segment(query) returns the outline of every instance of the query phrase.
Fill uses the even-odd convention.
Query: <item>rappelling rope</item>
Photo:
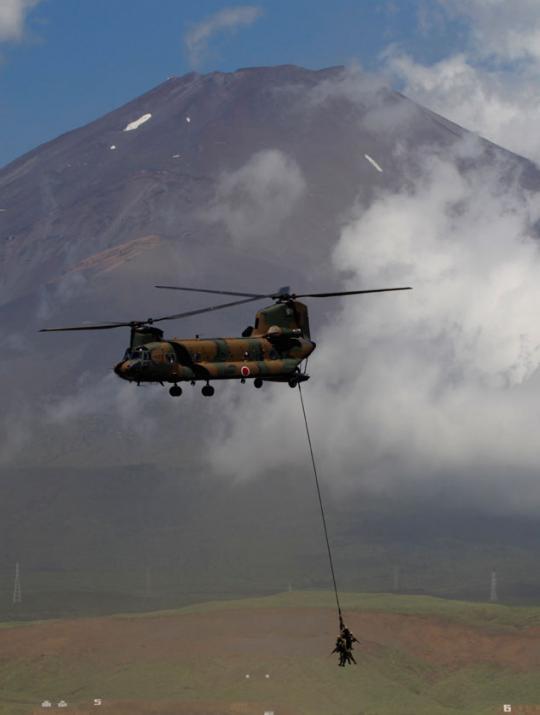
[[[331,548],[329,539],[325,513],[320,487],[317,469],[314,454],[309,428],[300,382],[299,381],[298,387],[304,420],[311,459],[321,515],[324,535],[326,543],[335,596],[337,607],[340,630],[343,626],[343,621],[335,572]]]

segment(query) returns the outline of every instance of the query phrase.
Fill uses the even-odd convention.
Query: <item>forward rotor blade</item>
[[[135,324],[132,322],[119,322],[117,323],[113,323],[93,325],[81,326],[64,327],[58,328],[40,329],[39,332],[50,332],[71,331],[94,330],[100,330],[111,329],[121,327],[131,327]]]
[[[349,291],[322,293],[300,294],[293,294],[293,298],[314,297],[330,297],[348,295],[364,294],[394,291],[411,290],[411,287],[393,287],[395,288],[371,289],[367,290]]]
[[[216,294],[222,295],[241,296],[255,298],[262,298],[271,297],[268,295],[240,292],[224,291],[220,290],[192,288],[190,287],[172,286],[156,285],[153,287],[160,289],[177,290],[193,292]]]
[[[102,330],[123,327],[141,327],[163,321],[185,318],[204,313],[218,310],[258,300],[261,296],[257,296],[251,297],[241,300],[194,310],[157,318],[149,318],[144,321],[133,321],[81,326],[75,326],[56,328],[42,329],[38,332],[52,332],[71,331],[94,330]]]
[[[183,318],[230,307],[259,300],[261,296],[255,296],[241,300],[204,308],[180,313],[168,316],[166,316],[154,319],[150,322],[154,323],[167,320],[171,320]]]

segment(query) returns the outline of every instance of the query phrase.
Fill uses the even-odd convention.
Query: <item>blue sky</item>
[[[540,162],[540,1],[534,0],[333,0],[265,0],[242,4],[220,0],[0,0],[0,166],[43,142],[105,114],[172,76],[189,72],[232,71],[240,67],[292,63],[311,68],[356,64],[369,71],[383,73],[389,83],[416,101],[507,148]]]
[[[0,166],[43,142],[106,113],[163,81],[170,75],[180,75],[195,69],[200,72],[231,71],[240,67],[292,63],[312,68],[357,62],[369,70],[381,68],[380,54],[391,44],[421,62],[432,63],[460,46],[460,20],[446,16],[441,22],[422,0],[379,1],[339,0],[265,0],[247,5],[208,0],[0,0]],[[251,7],[251,19],[232,27],[215,30],[202,45],[199,59],[193,65],[186,47],[187,37],[221,12]],[[10,18],[2,7],[4,3],[12,9]],[[431,19],[426,29],[427,14]]]

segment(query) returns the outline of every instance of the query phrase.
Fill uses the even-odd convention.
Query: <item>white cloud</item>
[[[38,306],[36,315],[39,320],[50,320],[54,313],[59,307],[69,305],[76,297],[80,297],[88,285],[88,279],[81,273],[74,272],[63,275],[58,282],[44,286],[40,292],[40,301]]]
[[[517,74],[479,68],[464,54],[456,55],[429,66],[415,62],[411,57],[395,53],[387,54],[387,70],[400,81],[404,94],[464,127],[481,135],[496,143],[521,155],[540,162],[540,136],[536,129],[540,122],[540,88],[536,82],[531,82],[528,74],[523,70]]]
[[[41,0],[1,0],[0,5],[0,41],[17,41],[22,38],[24,31],[24,26],[26,18],[31,9],[38,4]]]
[[[180,403],[168,396],[165,388],[154,384],[144,384],[140,387],[120,380],[109,370],[104,373],[82,372],[71,385],[70,394],[51,394],[38,410],[22,403],[14,411],[10,424],[5,423],[7,439],[0,452],[0,463],[79,463],[91,464],[106,463],[129,463],[154,461],[157,454],[162,463],[172,458],[191,459],[200,441],[194,438],[194,433],[200,434],[200,423],[185,419],[186,412],[191,414],[197,402],[197,416],[209,406],[205,403],[201,409],[199,390],[186,389]]]
[[[197,67],[202,63],[206,54],[210,40],[217,34],[224,31],[233,31],[241,27],[250,25],[262,15],[262,9],[256,6],[245,5],[226,8],[210,16],[193,27],[185,36],[184,40],[186,49],[191,65]]]
[[[439,0],[439,6],[445,9],[447,16],[464,22],[467,33],[464,50],[432,64],[423,64],[393,48],[386,53],[386,70],[398,80],[404,93],[411,98],[463,126],[521,155],[540,161],[540,137],[537,130],[540,120],[540,88],[537,80],[540,69],[540,4],[535,0],[517,0],[511,3],[506,0]]]
[[[211,222],[223,222],[233,241],[238,245],[247,244],[261,238],[266,238],[278,231],[283,221],[291,215],[297,203],[306,192],[306,183],[300,168],[293,159],[280,150],[272,149],[255,153],[239,170],[223,173],[219,180],[214,203],[204,218]]]
[[[466,20],[469,26],[471,51],[476,56],[506,61],[525,60],[540,61],[540,5],[537,0],[476,0],[438,0],[449,14]]]
[[[338,74],[319,82],[310,89],[306,99],[311,107],[323,104],[329,100],[342,99],[352,101],[361,106],[371,107],[379,102],[381,92],[388,92],[387,81],[376,73],[366,73],[358,63],[351,63]]]
[[[57,424],[67,429],[71,425],[80,425],[87,417],[94,417],[104,413],[112,415],[122,429],[129,429],[135,431],[140,439],[149,439],[155,436],[158,425],[151,412],[141,408],[141,392],[136,390],[132,383],[119,383],[117,377],[110,373],[99,379],[89,373],[82,373],[79,378],[74,392],[49,403],[45,408],[43,417],[51,425]],[[161,395],[159,391],[149,389],[144,396],[147,405],[157,401]]]
[[[378,491],[423,490],[451,477],[453,497],[477,505],[528,511],[540,507],[540,486],[537,479],[536,426],[540,418],[537,390],[540,382],[540,325],[536,317],[540,298],[540,252],[530,228],[540,217],[540,198],[520,190],[510,163],[475,169],[463,177],[456,168],[456,160],[470,153],[469,145],[460,143],[453,158],[432,154],[423,160],[420,173],[412,172],[407,190],[383,193],[367,210],[355,209],[334,253],[334,267],[353,274],[347,288],[413,285],[414,291],[348,299],[338,319],[318,337],[319,347],[310,362],[313,379],[304,389],[322,473],[335,485]],[[307,464],[297,397],[289,388],[277,386],[268,394],[263,411],[255,397],[247,395],[233,426],[211,452],[214,469],[246,476],[272,469],[302,470]],[[261,443],[260,433],[270,436]]]

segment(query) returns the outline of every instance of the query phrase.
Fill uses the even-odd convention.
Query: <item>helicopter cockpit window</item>
[[[136,359],[145,362],[150,360],[150,352],[144,349],[139,349],[135,351],[134,350],[131,356],[132,359]]]

